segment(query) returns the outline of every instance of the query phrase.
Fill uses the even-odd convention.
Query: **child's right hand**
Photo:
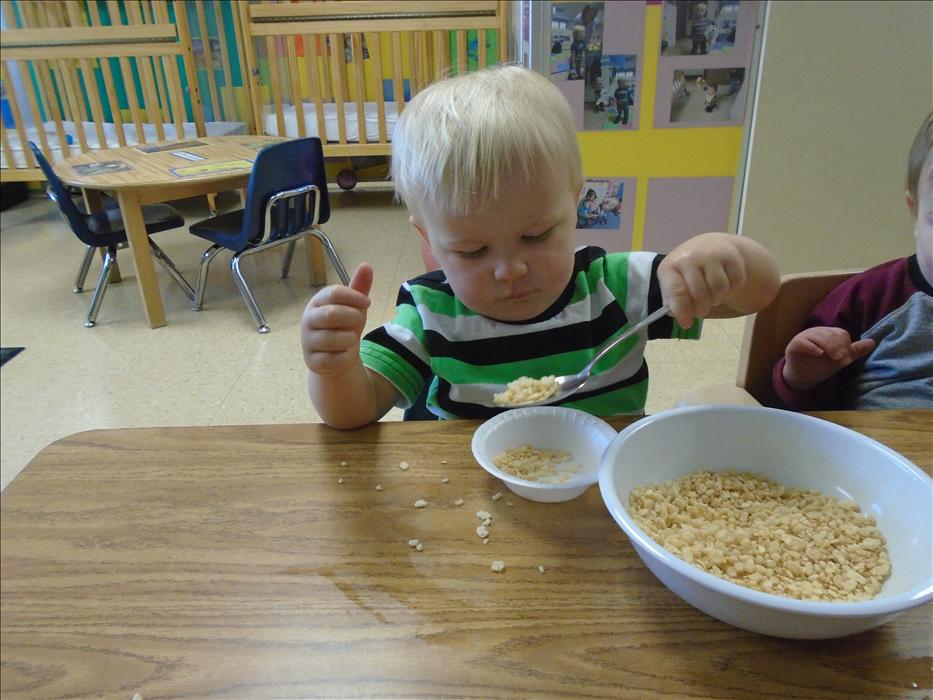
[[[359,343],[366,322],[367,310],[371,303],[369,295],[373,280],[373,268],[367,263],[358,265],[348,286],[332,285],[324,288],[314,295],[306,307],[301,322],[301,340],[305,362],[309,370],[318,374],[338,374],[345,371],[359,361]]]
[[[876,342],[871,339],[852,341],[848,332],[842,328],[832,327],[811,327],[797,334],[789,343],[785,352],[786,361],[782,371],[783,377],[788,386],[797,391],[806,391],[835,375],[839,371],[869,354],[875,348]]]

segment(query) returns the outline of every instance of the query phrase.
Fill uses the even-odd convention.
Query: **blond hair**
[[[925,161],[933,146],[933,111],[926,117],[915,137],[911,147],[908,160],[907,183],[907,189],[915,203],[917,201],[920,175]]]
[[[393,137],[391,172],[397,195],[414,212],[425,206],[443,215],[458,216],[481,211],[498,199],[509,182],[518,178],[531,182],[544,171],[564,170],[567,174],[568,188],[575,189],[582,183],[582,164],[570,107],[560,91],[545,77],[516,65],[502,65],[436,82],[415,96],[400,115]]]

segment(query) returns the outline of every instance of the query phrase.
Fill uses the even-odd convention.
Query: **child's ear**
[[[905,193],[905,200],[908,207],[913,217],[917,218],[918,215],[917,204],[914,198],[908,189]]]
[[[428,241],[428,236],[426,231],[423,226],[418,223],[414,217],[415,216],[409,216],[409,223],[427,243]]]

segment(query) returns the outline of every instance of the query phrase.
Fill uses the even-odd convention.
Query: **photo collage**
[[[574,91],[581,104],[576,106],[582,110],[583,131],[632,129],[637,128],[634,117],[637,111],[638,87],[638,54],[642,46],[630,46],[628,52],[613,50],[611,39],[616,39],[614,47],[619,49],[618,32],[613,32],[613,18],[620,6],[629,3],[599,2],[551,2],[550,72],[553,82],[580,81],[581,90]],[[611,33],[607,37],[607,27]]]
[[[738,126],[744,123],[748,91],[748,72],[751,64],[759,2],[755,0],[664,0],[653,2],[603,0],[542,3],[549,21],[548,64],[551,80],[568,100],[578,132],[639,131],[643,99],[654,100],[653,129]],[[618,248],[617,241],[629,240],[634,224],[636,178],[603,178],[587,178],[577,198],[577,232],[582,241],[606,241],[607,247]],[[715,192],[707,193],[717,202],[716,213],[728,215],[731,190],[717,181]],[[657,59],[657,72],[644,79],[645,57],[650,51]],[[646,22],[648,4],[658,8],[650,24]],[[650,43],[646,44],[647,24],[657,28]]]
[[[641,58],[644,46],[645,3],[640,2],[616,2],[609,0],[603,2],[550,2],[550,77],[569,101],[578,131],[634,131],[638,129],[641,93]],[[601,244],[608,249],[618,248],[617,241],[628,238],[633,227],[634,179],[587,179],[580,191],[577,204],[577,231],[590,243]]]
[[[663,5],[655,121],[655,127],[705,126],[741,125],[745,113],[747,71],[750,63],[755,17],[755,2],[735,0],[664,0]],[[671,90],[661,89],[668,84]]]

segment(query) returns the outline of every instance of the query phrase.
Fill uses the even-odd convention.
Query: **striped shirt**
[[[537,377],[577,373],[596,354],[601,346],[663,305],[656,270],[664,256],[643,252],[609,254],[597,247],[578,248],[571,281],[551,307],[533,319],[519,322],[497,321],[474,312],[457,299],[440,269],[406,282],[399,291],[396,318],[366,335],[361,342],[360,352],[363,364],[392,383],[401,394],[400,406],[408,407],[428,383],[427,408],[441,418],[486,418],[506,410],[494,404],[491,395],[519,376]],[[597,364],[594,374],[582,390],[556,404],[586,411],[595,415],[643,414],[648,386],[648,368],[643,353],[648,338],[699,338],[701,321],[684,330],[670,317],[664,317],[617,347]]]
[[[692,25],[691,38],[695,40],[700,40],[704,38],[713,22],[707,17],[695,18]]]

